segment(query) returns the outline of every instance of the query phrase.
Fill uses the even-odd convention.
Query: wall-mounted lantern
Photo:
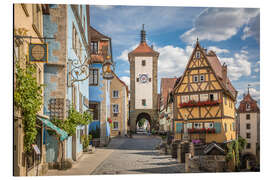
[[[113,71],[113,64],[111,60],[111,57],[109,56],[107,56],[105,61],[102,66],[102,74],[104,79],[110,80],[114,78]]]

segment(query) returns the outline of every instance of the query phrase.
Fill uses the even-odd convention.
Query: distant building
[[[161,78],[160,92],[159,115],[159,131],[164,132],[172,131],[173,110],[173,104],[168,102],[170,94],[174,87],[177,78]]]
[[[102,66],[108,56],[112,58],[111,38],[106,36],[95,29],[89,25],[89,32],[91,36],[91,63],[89,66],[89,95],[90,101],[89,103],[90,111],[93,112],[93,117],[94,121],[99,121],[100,133],[100,144],[101,146],[105,145],[109,142],[110,130],[108,119],[110,116],[110,80],[103,79],[102,72]]]
[[[246,154],[250,153],[254,155],[255,156],[259,156],[260,138],[260,110],[257,104],[257,101],[253,99],[248,91],[247,95],[244,94],[239,106],[237,110],[237,122],[239,134],[242,138],[246,139],[247,143],[245,148],[242,154]]]
[[[111,110],[110,117],[112,121],[111,128],[111,136],[115,136],[119,135],[123,136],[127,134],[128,122],[128,86],[121,80],[119,78],[115,73],[114,77],[111,81],[110,92],[110,96]]]
[[[227,66],[221,64],[216,55],[213,51],[208,52],[200,46],[199,42],[197,41],[186,67],[181,79],[176,86],[173,93],[174,95],[174,129],[175,139],[183,140],[184,124],[186,120],[190,140],[200,140],[201,142],[210,143],[213,141],[220,143],[227,141],[236,139],[235,109],[235,105],[237,94],[237,92],[232,85],[227,75]]]

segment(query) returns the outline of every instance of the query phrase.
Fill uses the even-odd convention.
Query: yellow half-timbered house
[[[181,79],[174,89],[174,124],[175,140],[182,140],[184,129],[184,123],[186,123],[190,140],[200,140],[201,142],[208,143],[214,141],[218,143],[222,143],[236,138],[235,107],[237,92],[232,85],[227,75],[227,67],[224,63],[222,66],[214,51],[205,52],[207,50],[202,48],[197,40],[195,47],[191,55]]]

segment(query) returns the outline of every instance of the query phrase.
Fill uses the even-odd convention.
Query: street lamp
[[[107,56],[105,61],[102,66],[102,71],[103,79],[105,79],[110,80],[114,78],[114,77],[113,73],[114,67],[112,71],[112,66],[113,64],[111,60],[111,57],[109,56]]]

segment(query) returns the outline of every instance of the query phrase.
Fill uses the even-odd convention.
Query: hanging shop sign
[[[47,63],[48,59],[48,44],[46,43],[40,44],[42,43],[30,43],[29,46],[29,61],[32,62],[40,62]]]
[[[102,67],[102,71],[103,79],[105,79],[110,80],[114,78],[113,72],[112,69],[112,63],[110,59],[110,56],[107,56],[107,58],[103,64]]]

